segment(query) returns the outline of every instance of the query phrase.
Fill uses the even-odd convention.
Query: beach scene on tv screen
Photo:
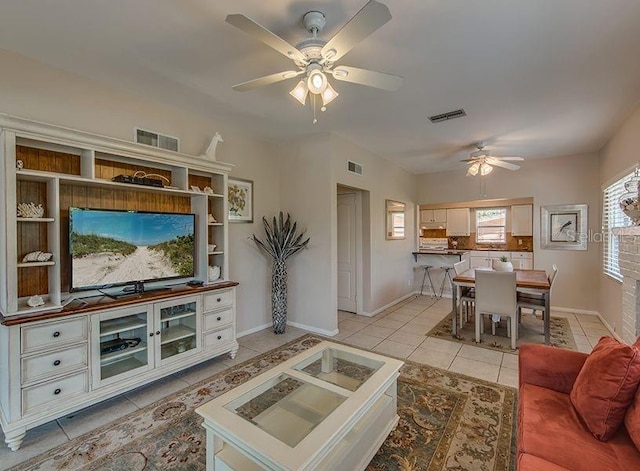
[[[126,283],[143,280],[194,276],[194,219],[192,215],[103,211],[97,210],[71,210],[70,249],[72,257],[72,283],[74,288]]]

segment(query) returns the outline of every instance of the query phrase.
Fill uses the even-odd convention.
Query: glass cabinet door
[[[95,370],[98,374],[94,380],[102,385],[106,382],[111,382],[149,369],[153,366],[149,346],[150,335],[149,314],[146,307],[125,309],[110,313],[106,313],[94,319],[93,335],[97,340],[95,347],[99,351],[99,355],[94,355],[98,360],[99,364]]]
[[[161,363],[194,353],[200,350],[198,329],[199,317],[199,298],[195,297],[180,300],[180,302],[172,301],[161,303],[156,307],[156,317],[159,326],[155,333],[159,335],[156,340],[159,345],[159,358]]]

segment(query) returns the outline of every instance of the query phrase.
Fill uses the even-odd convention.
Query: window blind
[[[622,211],[619,205],[620,196],[628,192],[623,185],[635,174],[631,172],[603,189],[603,195],[602,227],[603,243],[603,272],[608,275],[617,280],[622,281],[623,278],[619,268],[618,259],[619,251],[618,242],[618,238],[612,234],[612,229],[616,227],[622,227],[631,225],[631,221]]]

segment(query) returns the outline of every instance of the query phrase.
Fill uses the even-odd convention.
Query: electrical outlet
[[[522,239],[518,239],[518,245],[522,245],[523,243]]]

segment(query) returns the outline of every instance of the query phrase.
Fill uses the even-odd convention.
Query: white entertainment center
[[[227,177],[232,165],[66,128],[0,115],[0,209],[0,420],[7,444],[13,451],[18,450],[28,429],[227,352],[233,358],[237,351],[235,309],[235,283],[228,277]],[[130,294],[113,299],[96,291],[69,294],[70,266],[69,241],[69,207],[195,214],[194,278],[207,281],[203,286],[189,286],[182,280],[174,280],[163,290]],[[131,175],[137,171],[160,175],[170,182],[165,188],[114,182],[112,178],[118,175]],[[43,217],[18,217],[16,211],[18,203],[43,204]],[[51,254],[48,260],[24,260],[25,255],[34,252]],[[220,267],[220,279],[208,280],[210,266]],[[208,193],[193,191],[194,187],[213,189]],[[33,302],[40,295],[44,304]]]

